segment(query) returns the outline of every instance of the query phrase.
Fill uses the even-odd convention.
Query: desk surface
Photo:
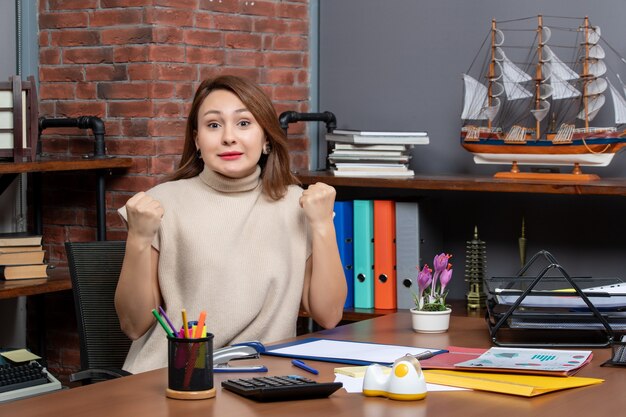
[[[49,293],[58,291],[67,290],[72,288],[68,269],[58,269],[48,270],[49,278],[45,279],[41,279],[4,281],[0,281],[0,299],[7,299],[22,296],[26,296]]]
[[[595,349],[593,362],[580,371],[579,376],[597,377],[607,379],[603,384],[551,393],[533,399],[478,391],[431,392],[424,401],[410,402],[393,401],[381,398],[366,398],[359,394],[348,394],[342,389],[326,399],[270,403],[256,403],[221,389],[220,381],[238,376],[245,377],[255,374],[215,374],[216,399],[194,401],[171,400],[165,397],[167,374],[165,368],[155,371],[0,405],[0,415],[25,417],[46,415],[67,417],[134,416],[167,417],[216,416],[318,416],[415,417],[464,415],[464,417],[505,415],[509,417],[524,416],[621,416],[626,408],[626,369],[612,368],[600,368],[600,364],[610,356],[610,349]],[[443,348],[449,345],[489,347],[487,328],[481,318],[453,317],[449,333],[432,335],[416,334],[411,330],[409,313],[401,312],[316,333],[323,337]],[[270,370],[269,375],[299,374],[322,381],[334,380],[333,368],[342,365],[310,361],[320,371],[320,375],[316,377],[292,367],[288,359],[274,357],[264,357],[248,362],[265,364]]]

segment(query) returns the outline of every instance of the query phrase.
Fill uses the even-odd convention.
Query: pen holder
[[[208,333],[206,337],[192,339],[168,337],[168,387],[166,391],[167,397],[177,399],[205,399],[214,397],[216,393],[213,383],[213,335]]]

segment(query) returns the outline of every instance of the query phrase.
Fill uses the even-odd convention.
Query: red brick
[[[186,30],[184,33],[184,40],[185,44],[190,45],[209,47],[218,47],[222,45],[222,34],[219,32],[210,31],[193,29],[194,30]]]
[[[121,126],[121,130],[120,134],[129,137],[148,137],[148,119],[131,118],[133,119],[127,119],[122,121]],[[119,140],[114,142],[119,145]]]
[[[224,36],[224,42],[226,46],[230,48],[241,49],[260,49],[261,45],[262,45],[261,40],[262,40],[261,36],[253,34],[235,33],[226,33]]]
[[[187,51],[186,55],[188,63],[194,63],[206,65],[218,65],[224,63],[226,54],[223,49],[217,49],[202,47],[187,47]]]
[[[180,161],[180,156],[182,152],[184,145],[184,129],[178,139],[161,139],[157,141],[157,146],[156,151],[158,155],[171,155],[176,156]]]
[[[155,155],[155,141],[151,139],[143,139],[133,138],[132,140],[114,141],[110,144],[115,150],[117,154],[124,155],[140,156],[151,155]]]
[[[137,100],[127,101],[110,101],[106,103],[109,117],[152,117],[152,106],[150,100],[135,101]]]
[[[114,81],[121,81],[127,79],[127,74],[126,67],[122,65],[90,65],[85,68],[85,77],[86,81],[97,81],[101,80]]]
[[[246,51],[230,50],[226,55],[226,64],[236,66],[250,66],[259,67],[263,65],[264,57],[264,53],[255,51]]]
[[[235,13],[239,12],[240,4],[241,0],[222,0],[221,2],[217,0],[199,0],[199,5],[200,9],[208,10],[216,12],[231,13]]]
[[[154,177],[150,176],[136,175],[138,176],[128,176],[121,178],[117,179],[114,181],[116,189],[123,191],[130,191],[136,193],[136,192],[148,190],[158,183],[158,179]]]
[[[50,38],[50,44],[53,46],[60,46],[64,47],[73,46],[95,46],[100,44],[100,37],[98,31],[72,30],[62,30],[64,31],[52,32]]]
[[[91,27],[101,27],[127,25],[137,25],[143,23],[143,11],[139,9],[123,8],[124,9],[106,10],[97,9],[89,13],[89,23]]]
[[[198,8],[198,0],[154,0],[154,6],[160,6],[176,8],[185,8],[190,10],[194,10]]]
[[[276,15],[282,17],[293,19],[299,19],[304,20],[308,18],[308,5],[292,4],[286,3],[282,3],[277,5],[276,10]]]
[[[51,10],[61,10],[84,9],[91,9],[97,7],[97,0],[48,0],[48,8]],[[42,1],[42,6],[46,3]]]
[[[56,65],[60,64],[61,52],[58,48],[40,48],[39,55],[39,60],[41,65]]]
[[[63,55],[63,60],[64,64],[68,64],[72,63],[77,64],[92,64],[113,63],[113,48],[109,47],[95,47],[93,48],[73,48],[64,50]]]
[[[149,6],[152,6],[154,0],[100,0],[100,6],[103,8],[117,8]]]
[[[117,82],[113,83],[102,83],[98,83],[97,90],[97,95],[99,99],[109,100],[122,99],[144,99],[148,97],[148,83],[121,83]]]
[[[184,30],[178,27],[157,27],[153,29],[153,38],[154,42],[159,43],[174,43],[178,44],[183,42]]]
[[[41,100],[54,99],[73,99],[75,96],[75,85],[72,83],[60,83],[62,84],[54,83],[47,83],[40,86],[39,91],[39,97]]]
[[[40,81],[44,82],[49,81],[84,81],[84,77],[81,69],[74,67],[46,67],[40,66]]]
[[[97,98],[96,93],[96,84],[89,82],[81,82],[76,84],[76,98],[82,100],[87,100],[89,99],[94,100]]]
[[[274,2],[266,1],[259,1],[255,0],[253,1],[247,1],[242,3],[240,12],[243,14],[259,15],[264,16],[275,16],[275,6]]]
[[[284,53],[269,53],[265,54],[265,65],[272,68],[279,67],[284,67],[299,68],[304,65],[304,54],[300,53],[293,53],[288,52]]]
[[[148,55],[150,61],[155,62],[185,62],[185,50],[183,46],[159,45],[150,45]]]
[[[271,84],[276,84],[291,85],[295,83],[296,77],[296,72],[292,69],[278,69],[268,68],[265,72],[264,76],[262,80],[264,83]]]
[[[57,116],[72,117],[87,115],[102,117],[104,116],[106,107],[105,103],[85,101],[63,101],[56,104]]]
[[[185,120],[173,120],[154,119],[148,122],[148,131],[149,135],[153,137],[166,136],[166,137],[177,136],[181,137],[184,136],[186,123]]]
[[[179,80],[184,81],[192,79],[195,79],[195,72],[194,68],[188,65],[184,65],[164,64],[158,65],[158,63],[155,67],[155,78],[162,80]]]
[[[114,62],[144,62],[148,60],[148,46],[120,46],[114,48]]]
[[[120,45],[129,44],[143,44],[152,42],[152,28],[147,26],[145,27],[124,28],[108,29],[102,30],[101,33],[102,44],[116,44]]]
[[[68,28],[87,27],[88,23],[88,14],[85,12],[67,12],[63,13],[45,13],[39,15],[39,29],[55,29]]]
[[[298,34],[307,35],[309,32],[309,25],[308,21],[304,20],[296,20],[294,21],[290,21],[288,25],[288,29],[285,33]]]
[[[221,75],[233,75],[242,77],[247,78],[251,80],[256,80],[260,79],[261,68],[257,68],[226,67],[221,66],[219,67],[207,67],[200,70],[201,79],[212,78]]]
[[[163,174],[168,174],[174,172],[178,165],[180,157],[176,156],[160,156],[157,158],[152,158],[151,171],[152,173]]]
[[[273,45],[274,49],[279,50],[305,51],[308,49],[308,38],[303,37],[299,36],[275,36],[273,39]]]
[[[155,79],[155,68],[154,64],[132,64],[127,67],[128,76],[130,80],[151,80]]]
[[[276,86],[274,90],[274,99],[281,101],[291,100],[295,101],[302,100],[307,100],[309,97],[309,91],[308,87],[286,86]]]
[[[193,97],[194,92],[197,87],[191,83],[177,83],[175,86],[175,97],[180,98],[184,100],[190,104]]]
[[[149,97],[157,99],[163,99],[170,98],[174,97],[174,91],[175,91],[173,83],[163,83],[157,81],[149,83]]]
[[[150,24],[167,26],[165,25],[180,27],[189,27],[193,26],[193,12],[189,10],[179,9],[154,8],[146,10],[146,22]]]
[[[221,15],[217,14],[213,16],[214,28],[220,30],[225,30],[245,32],[251,32],[254,25],[255,19],[249,16],[237,15]]]
[[[308,170],[309,166],[309,159],[307,154],[301,153],[298,154],[290,153],[290,160],[291,168],[298,171],[301,170]]]
[[[254,32],[271,33],[283,33],[287,32],[289,26],[289,22],[284,19],[268,18],[263,19],[258,19],[254,20]]]
[[[184,112],[183,108],[183,104],[179,102],[165,101],[161,101],[153,103],[153,111],[154,117],[169,117],[167,118],[176,117],[182,117]]]
[[[45,47],[50,46],[50,33],[51,32],[43,30],[39,32],[38,40],[39,46],[41,48]]]

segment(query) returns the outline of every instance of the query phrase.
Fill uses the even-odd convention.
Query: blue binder
[[[353,201],[336,201],[334,207],[335,215],[334,220],[337,242],[347,284],[348,290],[344,308],[354,308],[354,247],[353,243],[354,239],[353,232]]]
[[[369,200],[354,200],[354,210],[354,308],[374,308],[374,272],[373,219],[373,201]]]

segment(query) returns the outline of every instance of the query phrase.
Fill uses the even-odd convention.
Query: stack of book
[[[6,233],[0,235],[0,280],[15,280],[24,279],[47,278],[47,266],[44,262],[44,258],[45,252],[42,248],[42,236],[23,233]]]
[[[328,158],[332,172],[335,176],[400,177],[409,177],[414,175],[413,170],[409,169],[409,163],[411,156],[411,149],[416,145],[429,143],[427,132],[371,132],[335,129],[332,133],[326,135],[326,141],[334,143]]]

